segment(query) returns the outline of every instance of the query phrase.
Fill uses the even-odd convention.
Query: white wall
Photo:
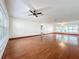
[[[33,21],[27,21],[30,19],[26,20],[28,19],[24,20],[20,19],[10,18],[10,37],[18,37],[23,36],[36,35],[41,33],[41,24],[43,24],[43,33],[48,33],[53,32],[53,24],[45,22]]]

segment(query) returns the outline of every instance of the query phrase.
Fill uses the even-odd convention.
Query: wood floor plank
[[[69,45],[71,46],[66,45],[65,47],[61,47],[59,44],[52,35],[48,34],[50,35],[44,35],[42,41],[40,36],[39,36],[27,38],[20,39],[10,40],[9,41],[7,45],[7,46],[5,51],[7,52],[3,55],[5,55],[3,59],[79,59],[79,46],[73,46]]]

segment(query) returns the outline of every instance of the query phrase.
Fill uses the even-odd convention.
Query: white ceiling
[[[44,16],[40,16],[39,18],[42,22],[43,19],[43,21],[56,22],[72,21],[76,21],[77,20],[78,22],[79,18],[79,0],[28,0],[26,3],[25,1],[26,4],[23,3],[24,0],[6,0],[8,11],[10,16],[18,17],[21,18],[26,19],[30,18],[28,19],[33,19],[33,17],[27,15],[27,10],[28,12],[29,8],[27,4],[28,1],[33,5],[33,7],[37,8],[36,9],[48,7],[50,8],[48,10],[44,10],[44,12],[43,10]]]

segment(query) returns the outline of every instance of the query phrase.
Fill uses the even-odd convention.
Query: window
[[[6,26],[6,22],[5,15],[1,7],[0,8],[0,40],[4,38],[6,36],[7,32],[6,29],[7,31]]]
[[[71,25],[69,26],[68,27],[68,32],[71,33],[77,33],[78,31],[78,25]]]
[[[61,32],[64,33],[62,32],[69,33],[78,33],[78,25],[76,24],[72,24],[70,25],[58,26],[56,28],[56,32]],[[67,43],[74,45],[77,45],[78,44],[78,40],[77,42],[78,38],[77,37],[68,35],[64,35],[60,34],[61,35],[56,35],[56,39],[59,41],[65,41],[63,42]]]
[[[59,26],[56,27],[56,32],[60,32],[73,33],[78,33],[78,25],[74,24],[76,25],[71,25]]]

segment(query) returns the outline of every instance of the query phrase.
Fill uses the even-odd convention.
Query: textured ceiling
[[[11,16],[22,18],[27,19],[32,19],[33,17],[32,16],[28,16],[27,12],[29,9],[28,2],[30,2],[30,3],[33,7],[37,9],[42,8],[48,7],[48,9],[41,12],[45,13],[44,14],[44,16],[39,16],[38,20],[39,19],[42,21],[57,22],[73,21],[74,21],[78,20],[77,21],[79,20],[79,0],[26,0],[25,4],[24,1],[25,0],[6,0],[6,2],[9,14]]]

